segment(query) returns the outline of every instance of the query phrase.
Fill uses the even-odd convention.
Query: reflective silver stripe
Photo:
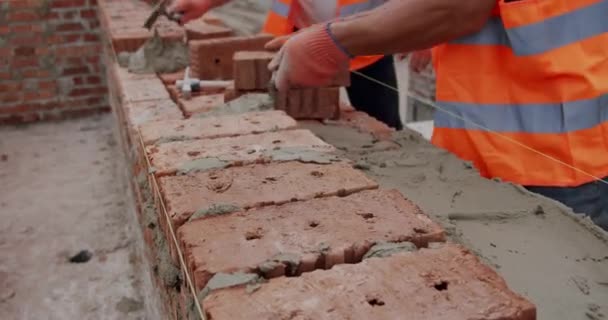
[[[290,9],[290,6],[277,0],[274,0],[271,9],[271,11],[280,16],[286,18],[288,18],[289,13]]]
[[[505,29],[504,28],[502,21],[499,17],[493,17],[488,20],[486,24],[482,30],[475,34],[470,35],[454,40],[450,43],[460,44],[479,45],[501,45],[510,47],[510,43]]]
[[[446,128],[484,130],[472,123],[479,124],[491,130],[499,132],[544,133],[565,133],[594,127],[608,120],[608,93],[597,98],[557,104],[525,104],[521,105],[475,104],[444,102],[437,102],[442,108],[467,120],[466,122],[440,110],[435,112],[435,126]]]
[[[601,34],[608,32],[608,0],[604,0],[589,6],[533,24],[506,29],[499,18],[492,18],[480,32],[456,40],[451,43],[478,45],[502,45],[511,47],[516,55],[523,56],[539,54]]]
[[[344,17],[352,15],[361,12],[370,10],[382,5],[388,1],[386,0],[369,0],[354,4],[344,6],[340,8],[340,14],[339,12],[340,17]]]

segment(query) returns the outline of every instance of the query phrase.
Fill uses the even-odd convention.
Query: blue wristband
[[[347,49],[338,42],[334,35],[331,31],[330,26],[331,26],[331,22],[328,22],[326,25],[326,31],[333,43],[345,54],[351,59],[353,59],[355,56],[350,53]]]

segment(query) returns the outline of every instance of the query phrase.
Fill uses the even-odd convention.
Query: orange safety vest
[[[268,14],[267,19],[263,28],[263,32],[271,34],[275,36],[281,36],[291,34],[294,30],[295,26],[292,19],[289,18],[294,14],[293,7],[293,0],[273,0],[272,7]],[[336,17],[345,17],[360,12],[370,10],[386,2],[386,0],[338,0]],[[379,60],[382,56],[372,55],[374,56],[359,56],[351,59],[350,70],[358,70],[367,66]]]
[[[591,177],[514,143],[513,140],[578,169],[600,178],[608,177],[608,0],[565,0],[535,1],[531,0],[508,2],[499,0],[497,10],[480,32],[434,47],[433,53],[437,79],[436,100],[442,108],[474,123],[468,122],[441,111],[436,112],[432,143],[454,153],[463,159],[472,161],[483,176],[529,186],[553,186],[560,187],[577,186],[595,180]],[[508,139],[489,132],[486,128],[499,133]]]

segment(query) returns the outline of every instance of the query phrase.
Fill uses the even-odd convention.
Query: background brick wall
[[[0,123],[13,122],[27,122],[48,119],[54,119],[96,112],[109,109],[106,97],[107,92],[101,57],[101,46],[96,8],[96,0],[0,0]]]

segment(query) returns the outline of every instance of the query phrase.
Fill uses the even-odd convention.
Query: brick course
[[[454,245],[446,245],[436,249],[425,249],[412,253],[399,254],[385,259],[370,259],[356,265],[340,265],[328,271],[318,271],[305,274],[298,278],[284,278],[273,279],[253,292],[240,288],[232,288],[214,292],[203,301],[210,319],[221,320],[255,319],[260,320],[289,319],[348,319],[357,320],[380,319],[423,319],[442,320],[475,319],[536,320],[536,307],[522,297],[510,291],[503,279],[494,271],[480,262],[474,255],[462,247]]]
[[[427,246],[429,242],[444,242],[443,230],[426,216],[412,203],[404,199],[397,190],[371,190],[344,197],[333,197],[268,207],[192,221],[179,229],[179,238],[191,273],[197,286],[197,290],[202,290],[214,274],[237,272],[263,274],[266,279],[285,275],[294,276],[317,269],[328,269],[338,264],[360,262],[367,251],[376,243],[411,241],[422,247]],[[290,262],[279,261],[273,266],[264,268],[264,264],[283,254],[292,258]],[[236,254],[225,254],[232,251]]]
[[[110,109],[106,96],[107,91],[102,63],[99,56],[101,49],[99,22],[96,15],[97,0],[53,0],[35,1],[0,1],[0,122],[25,122],[86,114]]]

